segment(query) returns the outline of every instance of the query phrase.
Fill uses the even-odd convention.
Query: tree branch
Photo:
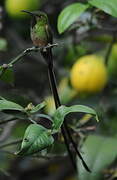
[[[11,67],[19,61],[21,60],[21,58],[28,54],[32,52],[37,52],[43,49],[45,52],[48,48],[52,48],[59,45],[56,43],[54,44],[48,44],[47,46],[43,47],[34,47],[28,48],[21,53],[9,63],[7,64],[3,64],[1,67],[3,68],[1,74],[0,73],[0,78],[1,78],[7,69]]]

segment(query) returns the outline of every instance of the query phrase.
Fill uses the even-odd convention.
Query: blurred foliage
[[[7,43],[6,39],[2,38],[0,38],[0,51],[5,51],[7,48]]]
[[[67,122],[71,130],[73,137],[81,151],[83,157],[86,161],[92,172],[91,174],[86,172],[79,159],[77,159],[78,173],[75,173],[69,160],[63,138],[60,132],[54,137],[55,143],[53,146],[34,155],[26,157],[17,156],[14,153],[20,149],[22,137],[30,122],[24,114],[20,115],[13,111],[6,111],[0,112],[0,180],[24,179],[33,180],[39,179],[74,180],[82,180],[86,179],[90,180],[101,179],[113,180],[117,178],[117,118],[117,52],[116,48],[117,44],[117,0],[112,0],[108,1],[102,0],[91,0],[87,1],[83,0],[73,1],[68,0],[64,1],[60,0],[37,0],[34,10],[38,9],[47,13],[49,18],[50,25],[52,29],[55,43],[58,43],[58,47],[53,47],[54,62],[59,94],[62,104],[68,106],[77,104],[81,104],[95,109],[98,115],[99,122],[94,121],[93,117],[89,114],[77,113],[67,115]],[[37,109],[36,105],[45,100],[46,101],[48,97],[52,97],[50,90],[46,67],[43,59],[39,53],[32,53],[24,57],[11,69],[6,71],[6,74],[0,78],[0,96],[21,106],[24,110],[31,102]],[[24,15],[19,10],[32,10],[33,6],[33,1],[23,0],[22,6],[12,0],[0,0],[0,75],[5,66],[25,49],[33,46],[30,37],[30,17],[19,18]],[[73,65],[80,57],[91,54],[93,55],[97,54],[103,57],[105,63],[108,71],[108,83],[104,90],[96,94],[81,94],[75,90],[70,83],[70,72]],[[32,119],[46,128],[50,128],[52,124],[50,120],[48,114],[53,114],[53,110],[54,102],[38,112],[31,114]],[[8,10],[7,2],[10,6],[10,10]],[[25,4],[30,2],[30,7]],[[91,78],[94,74],[91,72]],[[46,112],[46,116],[42,115]],[[11,11],[13,15],[11,17]],[[81,8],[79,12],[79,7]]]
[[[84,153],[84,154],[86,161],[89,165],[92,170],[92,173],[90,174],[83,170],[82,165],[81,165],[77,167],[82,168],[79,171],[79,178],[82,180],[89,179],[93,180],[94,179],[96,180],[101,179],[99,180],[103,179],[102,173],[103,169],[109,165],[116,159],[117,155],[117,149],[114,147],[117,147],[116,142],[117,144],[116,138],[111,138],[99,136],[90,135],[88,137],[83,145],[82,150]],[[79,160],[78,162],[80,163]]]

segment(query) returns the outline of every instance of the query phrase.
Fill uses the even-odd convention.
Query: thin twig
[[[32,52],[37,52],[41,50],[41,49],[45,49],[45,50],[49,48],[54,48],[52,47],[59,45],[57,43],[55,44],[48,44],[47,46],[43,47],[32,47],[25,50],[14,59],[7,65],[10,66],[11,66],[17,62],[23,57],[29,53]]]
[[[40,158],[49,160],[54,158],[57,159],[55,158],[60,159],[68,156],[63,154],[61,155],[53,154],[55,155],[35,155],[32,157],[36,158]]]
[[[34,47],[28,48],[21,53],[9,63],[7,64],[3,64],[2,67],[3,68],[1,74],[0,75],[0,79],[2,77],[6,70],[10,67],[11,67],[16,63],[21,60],[21,58],[28,54],[32,52],[37,52],[43,49],[44,50],[49,49],[47,48],[52,48],[58,45],[57,43],[53,44],[48,44],[47,46],[43,47]]]
[[[8,155],[16,156],[14,152],[6,150],[1,150],[0,148],[0,154],[1,152],[3,153],[10,154]]]
[[[117,32],[117,27],[112,28],[106,27],[102,27],[102,26],[98,24],[96,27],[98,29],[102,30],[109,31],[114,33]]]
[[[12,142],[1,145],[0,144],[0,149],[4,148],[8,146],[16,145],[22,142],[22,139],[17,139],[19,140],[12,141]]]
[[[18,119],[15,118],[11,119],[0,121],[0,125],[3,124],[13,121],[17,120]]]

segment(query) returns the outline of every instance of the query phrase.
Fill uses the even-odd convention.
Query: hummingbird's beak
[[[21,12],[27,13],[31,15],[32,16],[33,16],[35,15],[31,12],[26,10],[21,10]]]

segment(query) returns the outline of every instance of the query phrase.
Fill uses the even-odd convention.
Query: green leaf
[[[21,155],[30,155],[38,152],[44,149],[53,144],[54,140],[52,136],[49,131],[49,130],[42,126],[37,124],[33,124],[29,125],[25,132],[25,133],[21,147],[21,150],[16,154]]]
[[[114,138],[102,137],[103,136],[89,135],[82,147],[81,151],[83,152],[83,157],[86,162],[88,165],[92,172],[90,173],[87,172],[82,165],[78,158],[78,165],[79,179],[82,180],[87,180],[85,179],[92,180],[100,180],[102,175],[103,170],[114,161],[117,156],[117,139]]]
[[[0,111],[7,110],[14,110],[24,112],[25,110],[23,107],[18,104],[14,103],[15,102],[8,101],[4,99],[2,100],[0,100]]]
[[[117,0],[90,0],[88,1],[90,5],[91,4],[93,6],[102,10],[106,13],[111,15],[115,17],[117,17]]]
[[[11,68],[6,69],[5,72],[1,67],[0,72],[1,76],[0,74],[0,80],[1,80],[7,83],[13,84],[14,82],[14,76],[13,69]]]
[[[7,43],[6,39],[2,38],[0,38],[0,51],[5,51],[7,48]]]
[[[35,113],[39,111],[41,109],[47,105],[45,104],[47,103],[43,102],[34,107],[32,109],[30,112],[31,113]]]
[[[94,115],[95,116],[97,121],[98,121],[98,118],[96,113],[95,110],[94,110],[91,108],[87,106],[81,105],[75,105],[68,107],[62,105],[62,106],[59,107],[55,112],[53,116],[53,129],[55,132],[59,130],[63,123],[65,116],[70,113],[77,112],[82,112]]]
[[[58,29],[59,33],[63,33],[67,28],[77,20],[80,16],[80,15],[90,6],[86,4],[86,5],[79,3],[72,3],[72,4],[63,9],[58,18]]]

